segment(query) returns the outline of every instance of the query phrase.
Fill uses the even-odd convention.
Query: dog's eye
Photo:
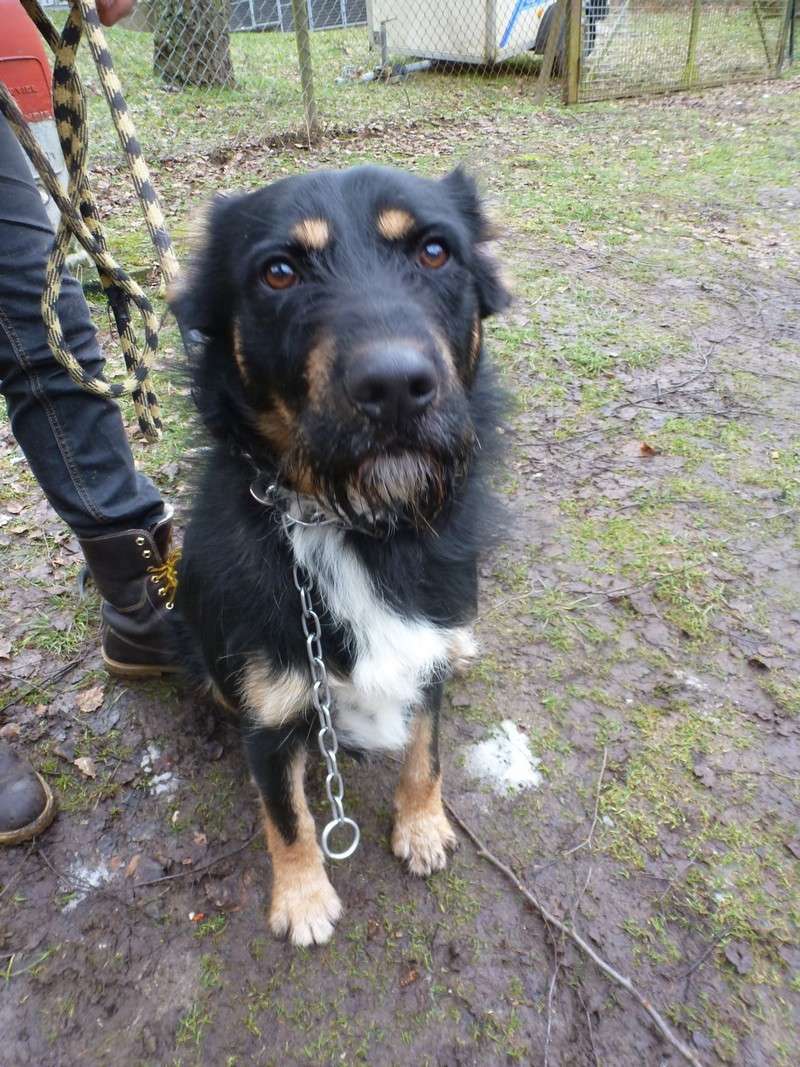
[[[450,255],[449,251],[443,242],[439,240],[428,240],[423,244],[418,253],[418,260],[422,266],[428,269],[438,269],[444,266],[449,259]]]
[[[287,290],[300,282],[300,276],[293,266],[286,259],[274,259],[267,262],[262,269],[262,279],[269,287],[275,290]]]

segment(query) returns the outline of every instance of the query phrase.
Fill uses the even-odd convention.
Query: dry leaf
[[[104,689],[102,683],[90,688],[79,694],[76,700],[76,704],[78,709],[81,713],[86,714],[95,711],[102,705],[104,697]]]
[[[659,454],[660,450],[649,443],[641,440],[639,448],[641,456],[649,458]]]
[[[408,966],[404,971],[400,978],[400,988],[405,989],[419,979],[419,973],[416,967],[412,966]]]
[[[85,776],[92,779],[96,779],[96,770],[94,762],[91,757],[79,757],[74,762],[74,764],[81,772]]]
[[[128,863],[125,872],[125,878],[131,878],[136,874],[141,858],[141,854],[135,854]]]

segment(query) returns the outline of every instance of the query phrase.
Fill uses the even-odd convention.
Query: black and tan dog
[[[178,599],[191,669],[221,700],[239,713],[248,764],[260,792],[274,877],[270,924],[299,944],[327,941],[341,906],[326,874],[303,787],[307,739],[316,735],[307,653],[292,570],[295,559],[310,579],[336,708],[334,720],[340,743],[353,749],[406,751],[396,795],[392,849],[419,876],[443,867],[455,838],[442,808],[437,740],[443,681],[459,662],[475,652],[469,625],[476,611],[477,561],[491,532],[485,474],[497,417],[497,392],[483,355],[482,319],[505,306],[509,298],[486,251],[489,229],[472,180],[459,170],[436,182],[389,169],[366,167],[286,179],[252,194],[215,199],[175,307],[184,325],[202,336],[192,367],[195,401],[213,440],[184,544]],[[258,501],[250,490],[253,482],[278,486],[275,496]]]

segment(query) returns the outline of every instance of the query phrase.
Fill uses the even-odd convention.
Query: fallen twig
[[[695,971],[699,969],[714,952],[723,940],[732,936],[732,931],[726,928],[717,935],[706,948],[700,956],[686,969],[682,972],[674,976],[675,982],[689,978]]]
[[[633,984],[630,979],[621,974],[607,962],[573,929],[560,920],[541,903],[535,895],[526,888],[509,867],[494,854],[464,821],[449,802],[444,800],[445,806],[457,824],[475,845],[478,856],[484,858],[503,874],[533,907],[546,922],[559,930],[590,958],[603,973],[615,983],[625,989],[640,1005],[653,1021],[664,1038],[694,1067],[702,1067],[701,1063],[690,1049],[672,1030],[664,1018],[651,1003]]]
[[[551,1037],[552,1021],[553,998],[560,966],[560,960],[558,950],[554,943],[554,967],[548,991],[547,1008],[547,1019],[543,1067],[549,1067],[549,1053]]]
[[[134,883],[134,889],[139,889],[201,873],[209,869],[213,866],[244,851],[259,835],[259,831],[255,831],[245,843],[197,867],[188,867],[184,870],[176,873],[145,881]]]
[[[564,852],[563,855],[568,856],[576,852],[585,847],[591,847],[595,830],[598,822],[600,797],[603,780],[607,764],[608,748],[604,745],[602,763],[598,778],[595,794],[595,801],[593,817],[589,832],[586,838],[582,841]]]
[[[59,668],[54,672],[46,676],[40,681],[33,683],[26,689],[18,693],[6,703],[0,707],[0,714],[19,703],[33,693],[37,691],[43,691],[56,681],[71,671],[81,663],[82,659],[78,658]]]

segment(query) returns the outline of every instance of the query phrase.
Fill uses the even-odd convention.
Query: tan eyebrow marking
[[[321,218],[308,218],[296,223],[290,232],[293,239],[310,250],[317,251],[323,250],[330,243],[330,228],[328,222]]]
[[[415,227],[415,220],[411,214],[403,209],[391,208],[380,212],[377,221],[378,230],[386,240],[399,240],[406,236]]]

